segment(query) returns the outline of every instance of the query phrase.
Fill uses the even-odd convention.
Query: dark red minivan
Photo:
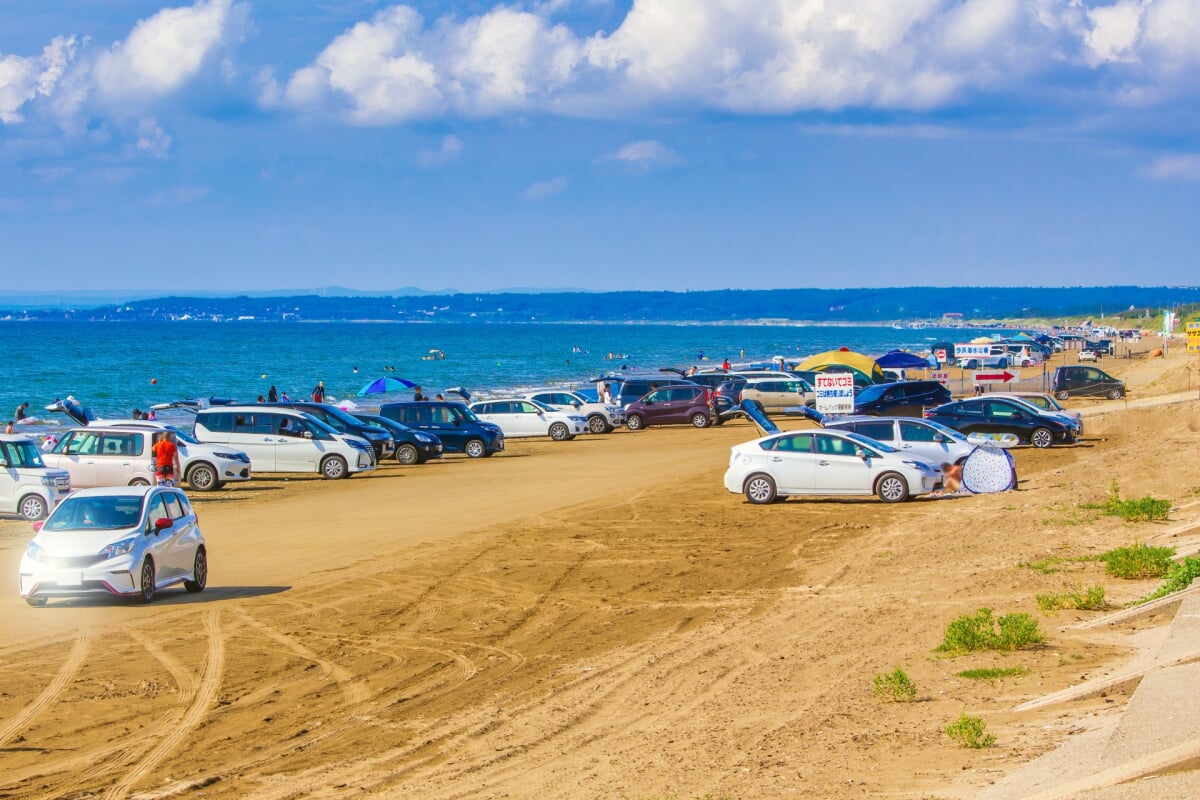
[[[630,430],[640,430],[651,425],[690,424],[698,428],[707,427],[715,421],[715,412],[711,390],[707,386],[668,386],[654,390],[646,394],[626,408],[626,424]]]

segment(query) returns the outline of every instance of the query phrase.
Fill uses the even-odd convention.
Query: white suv
[[[614,428],[623,426],[625,422],[625,412],[620,406],[591,401],[579,393],[562,389],[543,389],[523,395],[525,399],[537,401],[541,403],[561,410],[572,411],[585,416],[590,432],[596,434],[613,432]]]
[[[156,436],[163,430],[171,430],[175,433],[183,479],[196,491],[213,491],[228,481],[243,481],[251,479],[251,462],[248,455],[238,449],[201,443],[185,432],[160,423],[131,421],[106,424],[92,424],[87,427],[73,429],[64,434],[50,452],[42,455],[48,466],[64,469],[70,473],[72,485],[77,488],[132,485],[153,485],[155,481],[152,447]]]
[[[501,398],[477,402],[470,405],[470,410],[482,420],[499,426],[506,438],[548,436],[556,441],[572,440],[576,435],[590,432],[587,420],[582,414],[564,412],[533,400],[517,398]]]
[[[30,437],[23,435],[2,434],[0,438],[0,513],[16,513],[31,521],[43,519],[71,490],[71,476],[66,471],[47,469],[37,443]]]

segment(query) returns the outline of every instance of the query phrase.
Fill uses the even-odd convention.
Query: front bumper
[[[21,560],[19,572],[19,592],[22,598],[37,597],[76,597],[100,595],[130,596],[138,594],[140,590],[133,563],[127,555],[111,559],[49,558],[38,562],[24,554]]]

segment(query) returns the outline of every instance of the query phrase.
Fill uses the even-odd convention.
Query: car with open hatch
[[[78,490],[62,501],[44,522],[35,523],[36,535],[28,544],[19,564],[19,594],[31,606],[45,605],[51,598],[66,598],[116,596],[150,602],[161,590],[180,584],[190,593],[204,591],[208,576],[208,559],[206,546],[195,512],[183,491],[174,487],[148,486],[126,486]]]
[[[894,503],[931,492],[941,486],[943,478],[940,466],[855,433],[824,429],[777,432],[733,447],[723,484],[730,493],[743,494],[753,504],[767,504],[793,495],[875,495],[885,502]]]

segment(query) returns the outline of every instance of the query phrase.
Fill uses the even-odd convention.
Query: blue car
[[[446,401],[413,401],[385,404],[380,409],[380,415],[414,429],[436,435],[441,441],[445,452],[463,453],[472,458],[489,457],[504,449],[504,436],[500,426],[480,420],[464,403]]]

